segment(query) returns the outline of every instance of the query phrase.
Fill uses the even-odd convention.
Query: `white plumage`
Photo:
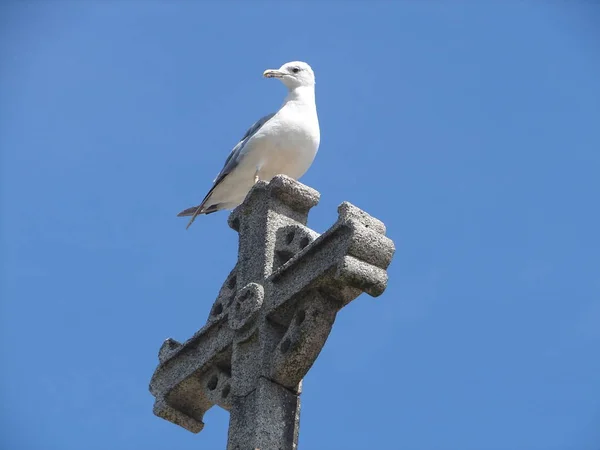
[[[223,168],[215,180],[212,187],[200,205],[182,211],[177,216],[192,216],[187,226],[188,228],[199,214],[207,214],[224,209],[232,209],[240,204],[257,180],[269,181],[278,174],[284,174],[296,179],[300,178],[310,167],[318,150],[320,139],[320,133],[315,101],[315,77],[311,68],[307,63],[295,61],[284,64],[280,69],[264,71],[264,77],[278,78],[287,86],[289,91],[282,106],[276,113],[265,116],[254,124],[234,148],[228,157]]]

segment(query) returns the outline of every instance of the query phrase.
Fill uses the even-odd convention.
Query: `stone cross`
[[[306,226],[308,211],[320,201],[318,192],[288,177],[278,175],[269,183],[258,181],[243,203],[232,212],[229,218],[229,226],[239,233],[239,254],[237,263],[225,281],[212,307],[206,325],[183,344],[171,339],[165,341],[159,351],[159,364],[151,380],[150,389],[155,398],[154,414],[196,433],[204,429],[203,415],[215,404],[231,412],[227,450],[296,450],[298,440],[301,382],[320,352],[330,332],[338,311],[363,292],[375,297],[383,293],[387,284],[387,269],[395,250],[393,242],[385,236],[385,224],[345,201],[338,208],[338,221],[321,236]]]

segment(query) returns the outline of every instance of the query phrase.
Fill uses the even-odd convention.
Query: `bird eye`
[[[297,67],[293,67],[295,68],[292,68],[292,72],[294,73],[298,73],[301,69]]]

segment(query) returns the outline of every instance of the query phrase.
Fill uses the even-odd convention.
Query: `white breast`
[[[296,179],[300,178],[308,169],[312,163],[317,153],[320,141],[320,135],[317,115],[315,109],[297,107],[293,105],[285,105],[253,138],[253,146],[256,150],[257,159],[256,163],[259,167],[259,178],[265,180],[269,180],[276,175],[284,174]]]

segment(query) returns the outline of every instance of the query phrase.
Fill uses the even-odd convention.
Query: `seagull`
[[[306,62],[295,61],[286,63],[279,68],[266,70],[262,76],[269,78],[278,78],[288,89],[288,93],[281,108],[276,112],[263,117],[252,125],[229,154],[221,171],[216,178],[200,205],[188,208],[179,213],[178,217],[191,216],[187,229],[199,214],[208,214],[225,209],[232,209],[242,203],[250,189],[260,180],[269,181],[278,174],[283,174],[298,180],[310,167],[317,153],[320,141],[320,132],[315,101],[315,76],[310,66]]]

